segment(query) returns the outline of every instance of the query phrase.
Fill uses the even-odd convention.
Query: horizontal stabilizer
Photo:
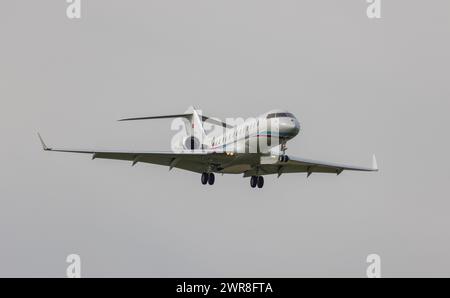
[[[177,114],[173,115],[169,115],[155,116],[144,117],[128,118],[120,119],[117,121],[124,121],[141,120],[155,119],[174,118],[186,118],[190,119],[191,116],[192,118],[192,114]]]
[[[205,122],[215,125],[224,127],[228,128],[232,128],[233,126],[221,121],[217,120],[214,119],[206,116],[202,116],[202,121]]]
[[[191,113],[187,114],[180,114],[168,115],[154,116],[142,117],[128,118],[120,119],[117,121],[127,121],[142,120],[159,119],[180,118],[186,118],[190,120],[193,115],[194,114]],[[224,122],[205,116],[202,115],[201,118],[202,122],[206,121],[211,124],[228,128],[234,127]]]

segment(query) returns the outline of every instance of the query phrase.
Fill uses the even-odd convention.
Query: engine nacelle
[[[201,149],[201,143],[199,139],[193,136],[188,136],[182,139],[182,145],[183,149],[188,150],[192,150]]]

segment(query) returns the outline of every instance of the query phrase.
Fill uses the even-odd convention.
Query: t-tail
[[[187,135],[180,140],[181,146],[185,149],[191,150],[200,149],[204,149],[204,144],[203,140],[205,140],[206,136],[204,128],[204,122],[207,121],[211,124],[220,126],[225,127],[231,127],[225,123],[203,115],[202,114],[201,110],[193,108],[192,106],[188,108],[187,113],[179,114],[152,116],[139,117],[129,118],[124,118],[117,121],[129,121],[140,120],[180,118],[188,120],[185,126],[185,134]]]

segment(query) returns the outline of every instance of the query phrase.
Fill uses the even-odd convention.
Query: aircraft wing
[[[288,162],[281,162],[277,161],[277,156],[267,157],[270,161],[258,163],[263,160],[260,154],[234,154],[232,157],[224,152],[219,152],[204,150],[192,150],[179,152],[165,151],[110,151],[90,149],[64,149],[47,147],[40,135],[39,136],[42,146],[45,151],[77,153],[91,154],[93,159],[106,159],[130,161],[132,166],[138,163],[147,163],[168,166],[170,170],[175,167],[186,170],[201,173],[208,171],[212,167],[216,167],[215,170],[220,172],[223,169],[236,164],[260,164],[256,167],[253,167],[245,172],[244,177],[256,175],[263,175],[278,174],[278,176],[285,173],[305,173],[309,176],[313,173],[329,173],[340,174],[343,170],[354,171],[378,171],[375,155],[373,156],[372,167],[359,167],[329,162],[318,161],[314,160],[296,157],[290,157]]]
[[[167,151],[117,151],[90,149],[77,149],[55,148],[51,148],[46,145],[40,135],[38,134],[44,151],[76,153],[92,154],[92,159],[105,159],[129,161],[133,167],[136,163],[147,163],[168,166],[170,169],[177,168],[200,173],[206,172],[212,166],[221,167],[219,165],[230,164],[230,160],[238,158],[236,155],[232,158],[224,152],[216,152],[205,150],[192,150],[179,152]]]
[[[259,171],[259,175],[279,174],[278,176],[285,173],[307,173],[308,178],[312,173],[333,173],[339,175],[343,170],[350,171],[378,171],[378,168],[375,156],[374,154],[372,161],[372,167],[362,167],[342,164],[330,162],[320,161],[309,159],[297,157],[293,157],[289,156],[289,162],[279,162],[263,164],[260,167]],[[252,170],[245,173],[245,177],[257,175],[256,170]]]

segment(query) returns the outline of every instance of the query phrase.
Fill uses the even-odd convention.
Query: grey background
[[[378,253],[382,258],[382,276],[449,276],[450,261],[449,212],[449,105],[450,1],[382,1],[382,20],[368,20],[365,1],[264,1],[260,0],[230,1],[83,1],[82,20],[67,20],[65,1],[9,1],[0,3],[0,140],[0,276],[65,276],[67,254],[81,254],[83,276],[213,277],[240,276],[348,276],[365,277],[367,254]],[[255,116],[273,108],[285,108],[296,114],[304,128],[300,135],[290,143],[288,152],[300,156],[369,166],[372,153],[376,153],[381,171],[377,173],[344,172],[341,176],[296,174],[267,178],[264,190],[253,190],[240,175],[219,176],[214,187],[201,187],[198,174],[141,164],[134,167],[121,161],[90,160],[90,156],[42,152],[35,132],[40,131],[50,146],[95,147],[155,150],[169,149],[171,136],[170,121],[118,123],[120,117],[184,112],[192,104],[200,107],[204,114],[221,118]]]

